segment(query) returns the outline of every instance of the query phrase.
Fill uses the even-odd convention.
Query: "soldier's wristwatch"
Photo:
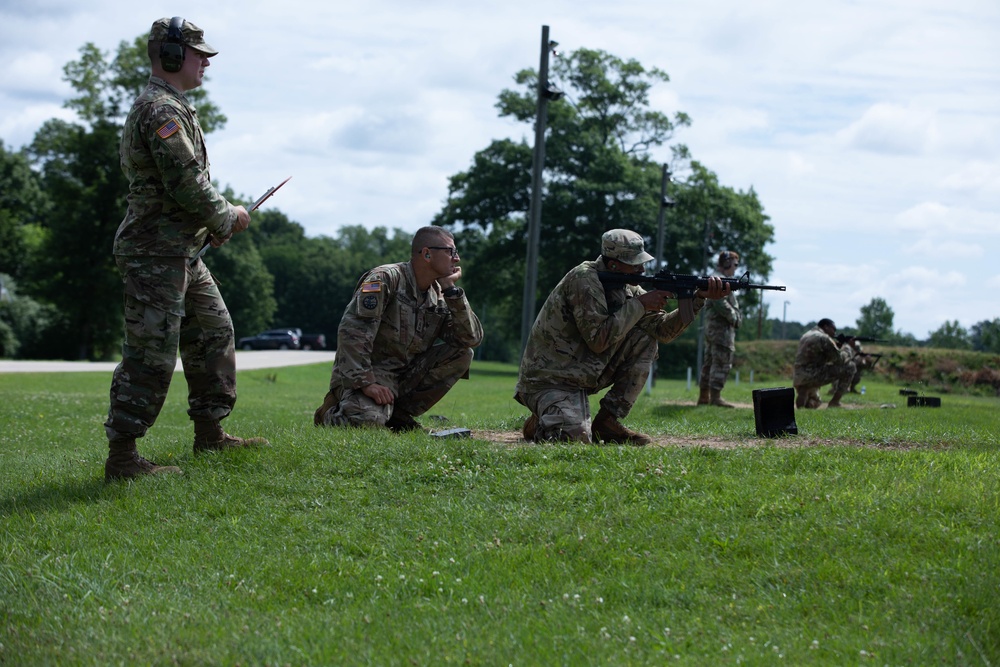
[[[462,288],[456,286],[452,286],[443,290],[442,295],[447,298],[454,298],[462,296],[464,292]]]

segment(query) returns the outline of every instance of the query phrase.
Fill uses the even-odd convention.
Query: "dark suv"
[[[244,350],[277,350],[300,349],[300,336],[296,333],[290,330],[282,329],[263,331],[255,336],[238,339],[237,348]]]

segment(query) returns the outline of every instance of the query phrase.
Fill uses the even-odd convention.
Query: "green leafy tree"
[[[971,345],[974,350],[993,353],[1000,354],[1000,318],[995,318],[992,320],[984,320],[971,326],[970,335]]]
[[[857,336],[870,337],[881,339],[888,339],[892,336],[894,313],[885,300],[879,297],[874,297],[869,304],[861,307],[860,316],[856,322],[857,328]]]
[[[9,152],[0,139],[0,271],[16,278],[21,278],[25,267],[30,263],[30,256],[37,248],[42,231],[41,223],[50,207],[50,201],[42,186],[40,176],[31,169],[29,158],[22,152]]]
[[[121,130],[115,125],[101,119],[88,128],[58,120],[48,120],[38,132],[29,150],[41,165],[44,187],[52,201],[52,208],[44,223],[46,233],[31,271],[36,294],[57,307],[61,315],[56,346],[48,351],[50,355],[66,358],[108,358],[114,353],[121,335],[121,283],[111,253],[111,243],[125,207],[124,196],[128,187],[118,166],[117,140]]]
[[[933,347],[949,349],[971,349],[972,345],[968,330],[961,326],[958,320],[952,321],[947,321],[935,331],[929,334],[929,338],[927,342],[928,346]]]
[[[643,233],[652,248],[660,205],[662,166],[651,159],[650,150],[664,145],[691,120],[681,111],[671,116],[648,107],[651,87],[669,80],[666,72],[596,50],[582,49],[554,61],[550,77],[568,90],[565,99],[549,102],[538,276],[539,304],[570,267],[598,255],[600,234],[609,229],[623,227]],[[433,222],[458,229],[456,239],[466,261],[463,280],[491,334],[487,344],[491,359],[514,355],[518,346],[528,215],[531,198],[532,149],[525,141],[497,140],[475,155],[470,168],[450,178],[448,200]],[[695,163],[690,178],[674,187],[678,204],[671,212],[671,243],[677,247],[690,231],[683,224],[674,232],[674,223],[688,222],[698,228],[691,246],[670,255],[685,269],[704,267],[704,214],[713,214],[714,248],[725,247],[740,252],[760,275],[766,275],[771,261],[763,252],[763,244],[773,236],[754,193],[735,193],[721,188],[713,173]],[[531,125],[535,122],[538,72],[524,69],[514,77],[521,89],[501,91],[497,106],[500,115]],[[689,155],[684,144],[671,146],[674,165],[686,168]],[[730,233],[742,228],[742,237]]]
[[[37,354],[45,338],[51,330],[51,323],[58,318],[58,314],[53,306],[39,302],[28,296],[20,294],[15,280],[8,275],[0,273],[0,358],[31,358]]]

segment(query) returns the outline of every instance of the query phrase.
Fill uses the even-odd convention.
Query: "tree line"
[[[0,142],[0,356],[26,358],[113,359],[119,353],[122,334],[121,283],[111,255],[112,240],[126,209],[127,185],[119,167],[118,144],[125,115],[150,75],[145,36],[120,43],[113,57],[87,42],[80,50],[80,58],[64,66],[64,77],[76,93],[65,105],[76,112],[77,122],[52,119],[43,124],[30,144],[14,152]],[[650,108],[649,90],[670,80],[665,72],[597,50],[581,49],[556,59],[549,74],[567,94],[549,105],[538,289],[538,304],[571,266],[596,256],[599,237],[607,228],[626,227],[644,234],[652,249],[661,212],[666,232],[664,267],[678,273],[709,272],[720,249],[735,250],[757,281],[767,281],[774,259],[765,251],[775,232],[756,193],[727,187],[681,143],[669,143],[692,120],[680,110],[670,115]],[[274,208],[256,212],[250,229],[204,258],[223,286],[238,338],[275,326],[294,326],[335,339],[337,325],[361,273],[374,265],[408,259],[411,231],[343,223],[335,236],[308,237],[303,226]],[[428,223],[444,226],[454,232],[464,266],[463,282],[488,333],[479,358],[514,362],[518,356],[528,214],[531,197],[532,148],[525,140],[501,139],[476,152],[468,169],[451,177],[444,206]],[[513,75],[516,87],[499,92],[497,113],[530,126],[534,122],[538,72],[527,68]],[[769,317],[758,293],[739,295],[749,325],[740,330],[741,339],[768,338],[795,331]],[[202,87],[188,93],[207,134],[226,126],[226,118]],[[999,320],[962,334],[956,322],[938,337],[943,341],[967,340],[970,345],[998,345]],[[665,208],[660,192],[663,167],[651,155],[660,146],[669,146],[672,206]],[[873,302],[872,317],[883,324],[888,305]],[[225,188],[228,199],[245,204],[250,200]],[[697,334],[693,327],[684,335],[690,343]]]

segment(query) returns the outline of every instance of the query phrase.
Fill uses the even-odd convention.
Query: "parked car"
[[[324,334],[303,334],[301,338],[301,348],[304,350],[326,350],[326,339]]]
[[[289,330],[299,336],[301,349],[306,350],[326,350],[326,338],[324,334],[308,333],[303,333],[300,328],[289,328]]]
[[[300,349],[301,344],[300,339],[300,335],[289,329],[275,329],[262,332],[254,336],[241,338],[237,344],[238,348],[244,350],[277,350]]]

